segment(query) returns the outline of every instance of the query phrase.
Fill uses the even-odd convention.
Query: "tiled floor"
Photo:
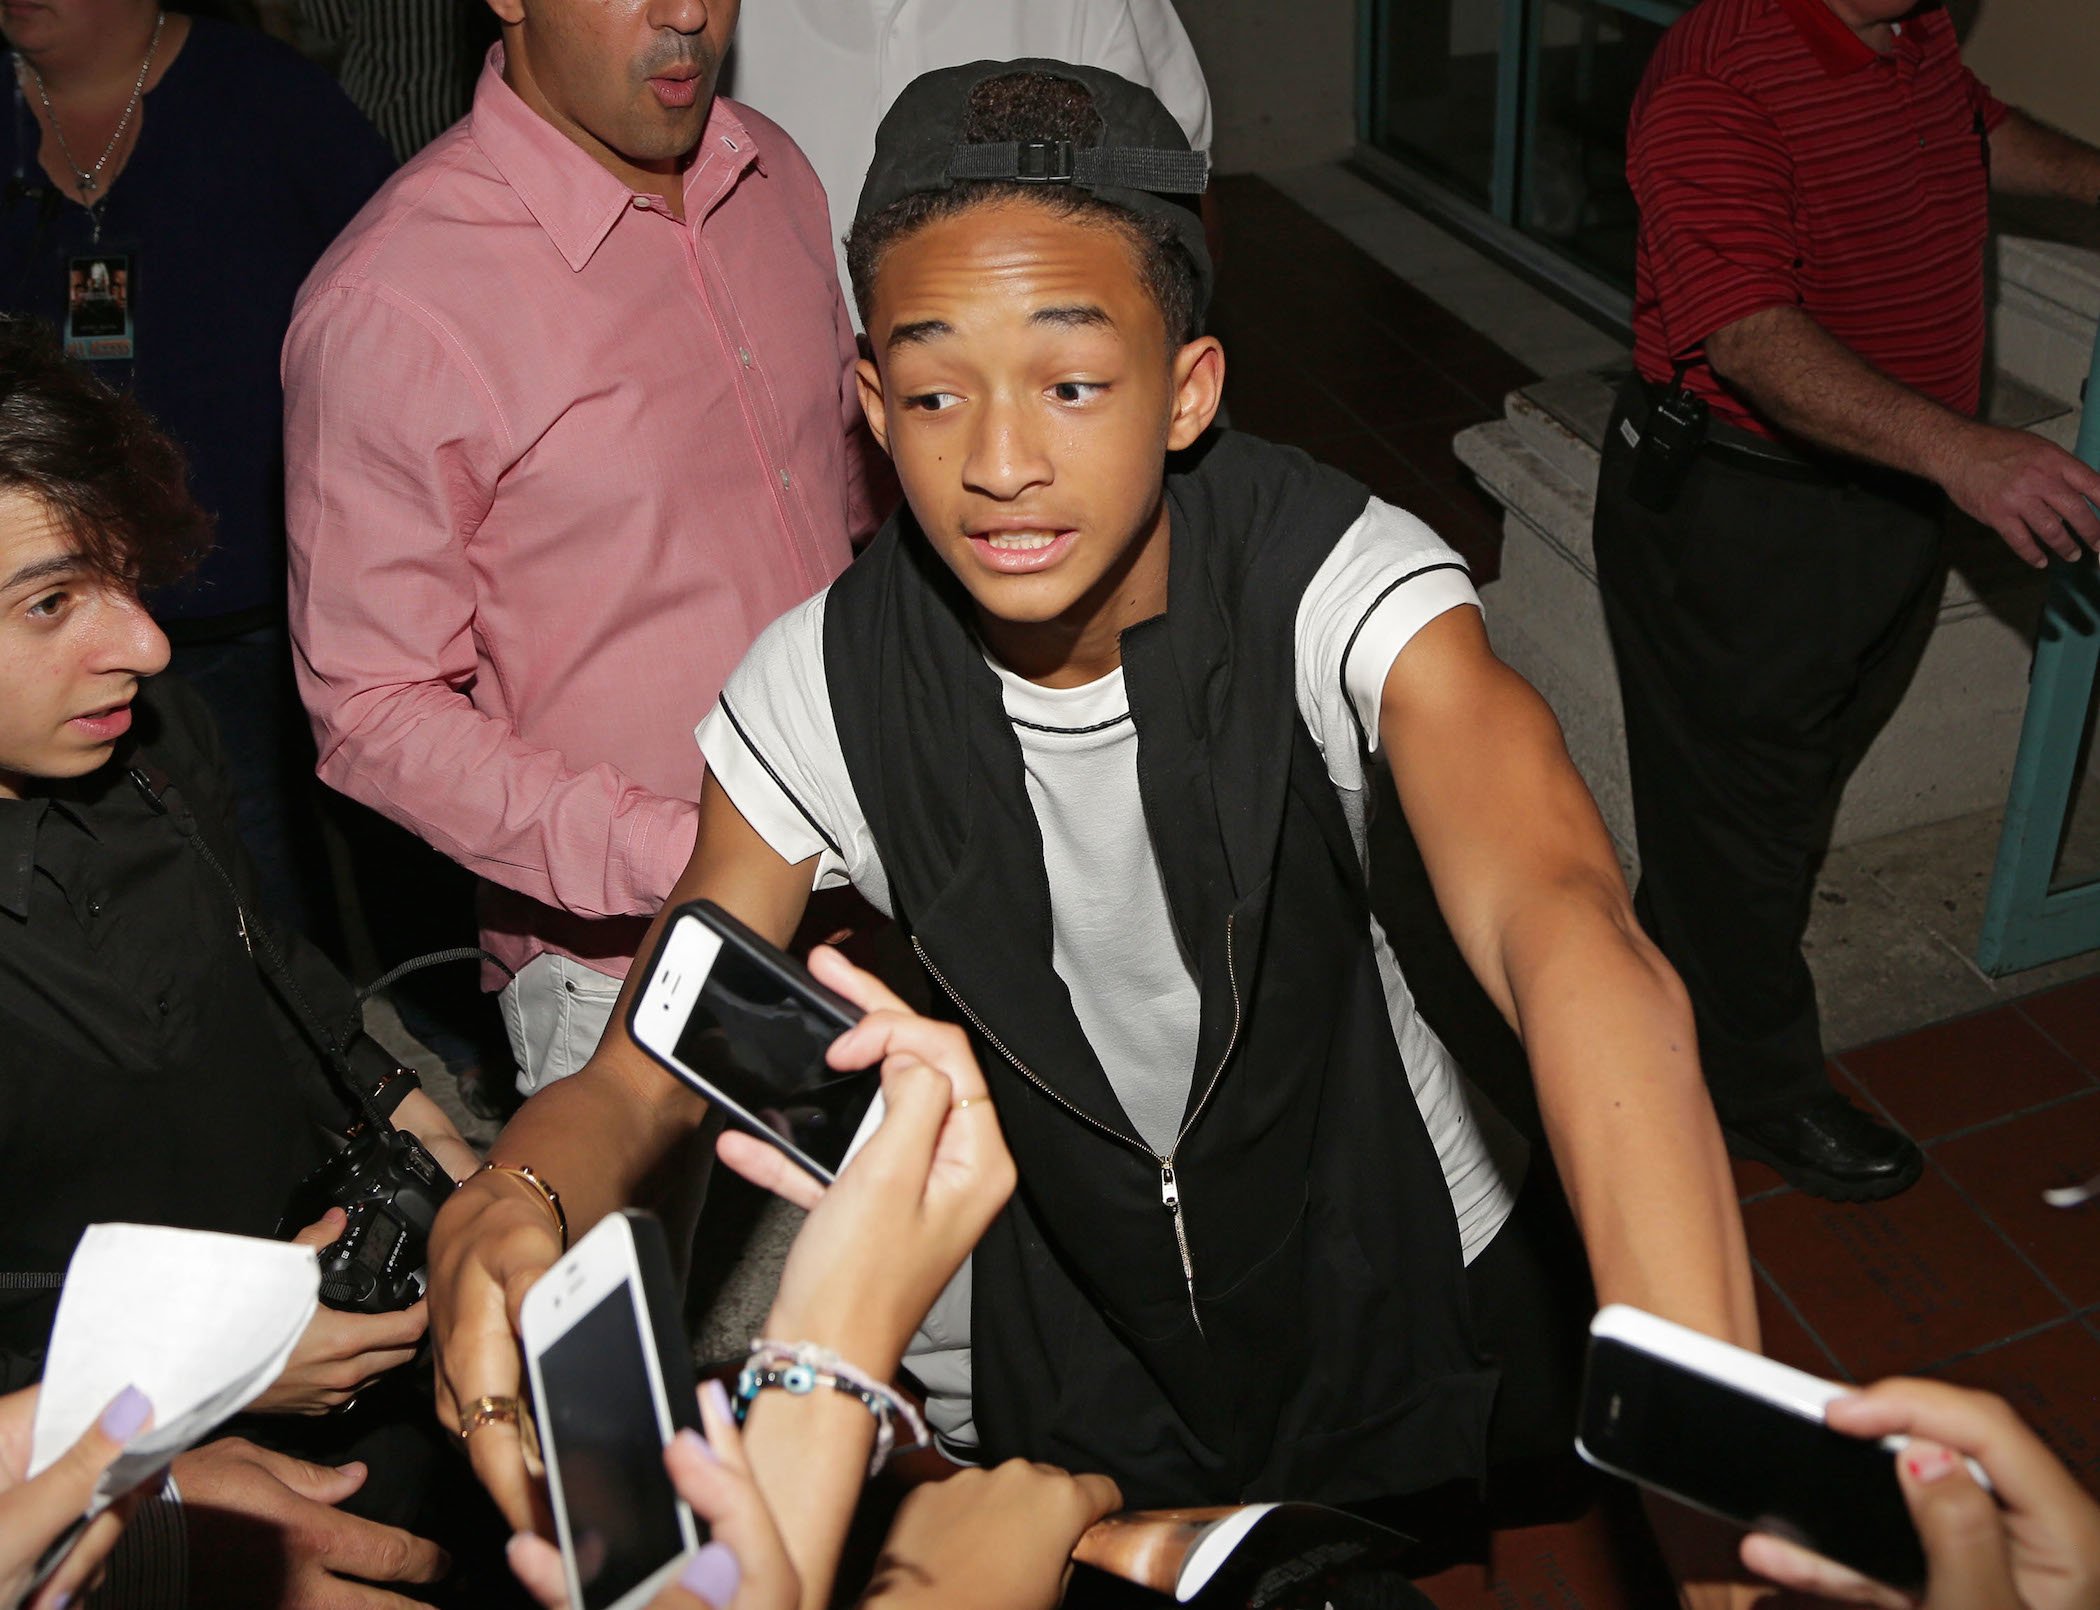
[[[2009,1399],[2088,1486],[2100,1491],[2100,1204],[2069,1211],[2046,1206],[2040,1192],[2100,1175],[2100,978],[1856,1050],[1831,1063],[1838,1088],[1905,1129],[1927,1149],[1928,1169],[1916,1187],[1887,1203],[1846,1207],[1807,1198],[1758,1165],[1737,1164],[1767,1352],[1822,1376],[1864,1382],[1897,1373],[1932,1375],[1999,1393]],[[1570,1523],[1497,1532],[1487,1562],[1462,1564],[1422,1583],[1444,1610],[1615,1610],[1660,1602],[1655,1587],[1634,1588],[1644,1562],[1621,1553],[1612,1527],[1594,1513]]]
[[[2100,979],[2091,979],[1841,1054],[1830,1066],[1834,1083],[1923,1143],[1931,1161],[1921,1182],[1891,1203],[1840,1207],[1799,1194],[1758,1165],[1737,1165],[1769,1351],[1817,1373],[1862,1382],[1895,1372],[1936,1374],[2008,1396],[2087,1483],[2100,1489],[2100,1205],[2065,1212],[2043,1204],[2042,1190],[2100,1174]],[[1449,455],[1451,434],[1500,412],[1502,392],[1531,378],[1530,371],[1260,179],[1225,179],[1219,188],[1228,237],[1214,326],[1226,343],[1233,422],[1336,463],[1442,530],[1486,578],[1498,551],[1496,511]],[[1423,1584],[1441,1607],[1619,1607],[1657,1602],[1614,1546],[1611,1529],[1595,1514],[1573,1523],[1496,1533],[1488,1562],[1458,1565]]]

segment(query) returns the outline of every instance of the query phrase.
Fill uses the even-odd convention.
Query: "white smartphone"
[[[880,1120],[879,1081],[866,1069],[842,1074],[825,1061],[830,1045],[863,1015],[857,1007],[810,976],[805,968],[712,903],[698,900],[679,907],[667,925],[628,1012],[632,1040],[682,1081],[722,1109],[732,1122],[772,1144],[815,1178],[827,1185]]]
[[[1898,1589],[1916,1591],[1925,1584],[1926,1560],[1897,1478],[1894,1455],[1908,1439],[1861,1440],[1831,1429],[1823,1421],[1828,1403],[1852,1390],[1628,1306],[1611,1304],[1592,1320],[1577,1452],[1590,1463],[1740,1526],[1782,1536]]]
[[[630,1211],[609,1214],[531,1287],[522,1306],[522,1338],[571,1606],[576,1610],[640,1610],[702,1539],[694,1515],[675,1491],[662,1457],[677,1429],[699,1425],[693,1376],[661,1226],[648,1214]]]

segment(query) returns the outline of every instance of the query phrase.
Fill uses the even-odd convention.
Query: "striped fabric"
[[[1648,67],[1630,119],[1628,173],[1640,209],[1635,300],[1636,365],[1649,380],[1667,380],[1678,361],[1692,362],[1686,382],[1710,402],[1716,417],[1769,436],[1773,431],[1700,361],[1702,342],[1714,331],[1770,306],[1799,306],[1842,343],[1892,377],[1966,414],[1978,407],[1985,336],[1986,134],[2006,111],[1961,63],[1952,25],[1943,9],[1928,9],[1900,25],[1891,54],[1879,55],[1816,0],[1705,0],[1667,31]]]
[[[337,73],[342,88],[391,146],[398,160],[405,161],[467,113],[489,32],[479,0],[298,0],[302,35],[338,56]]]
[[[182,1610],[189,1602],[189,1554],[186,1524],[174,1477],[164,1477],[161,1491],[143,1503],[127,1524],[107,1562],[102,1580],[85,1600],[90,1610]]]

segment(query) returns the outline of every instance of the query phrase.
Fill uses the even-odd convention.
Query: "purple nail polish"
[[[707,1463],[717,1463],[717,1456],[702,1434],[689,1428],[685,1428],[676,1433],[674,1440],[696,1457]]]
[[[128,1442],[144,1425],[152,1412],[152,1406],[147,1397],[134,1386],[127,1385],[105,1409],[100,1417],[99,1426],[104,1435],[120,1444]]]
[[[73,1595],[70,1590],[60,1590],[55,1594],[50,1603],[50,1610],[66,1610],[73,1601]]]
[[[741,1581],[741,1568],[733,1552],[723,1542],[711,1541],[695,1552],[680,1574],[680,1585],[718,1610],[724,1610],[734,1598]]]
[[[709,1407],[724,1421],[733,1421],[733,1412],[728,1393],[721,1380],[711,1377],[701,1389]]]

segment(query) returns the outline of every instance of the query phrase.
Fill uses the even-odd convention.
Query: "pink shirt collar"
[[[469,130],[475,140],[575,272],[582,270],[623,214],[632,209],[636,193],[527,105],[503,78],[504,46],[492,45],[475,90]],[[753,135],[724,98],[717,94],[693,159],[683,176],[686,219],[695,227],[727,185],[724,181],[761,162]],[[717,187],[716,196],[701,196],[703,182]],[[719,155],[733,165],[726,169],[714,159]]]

